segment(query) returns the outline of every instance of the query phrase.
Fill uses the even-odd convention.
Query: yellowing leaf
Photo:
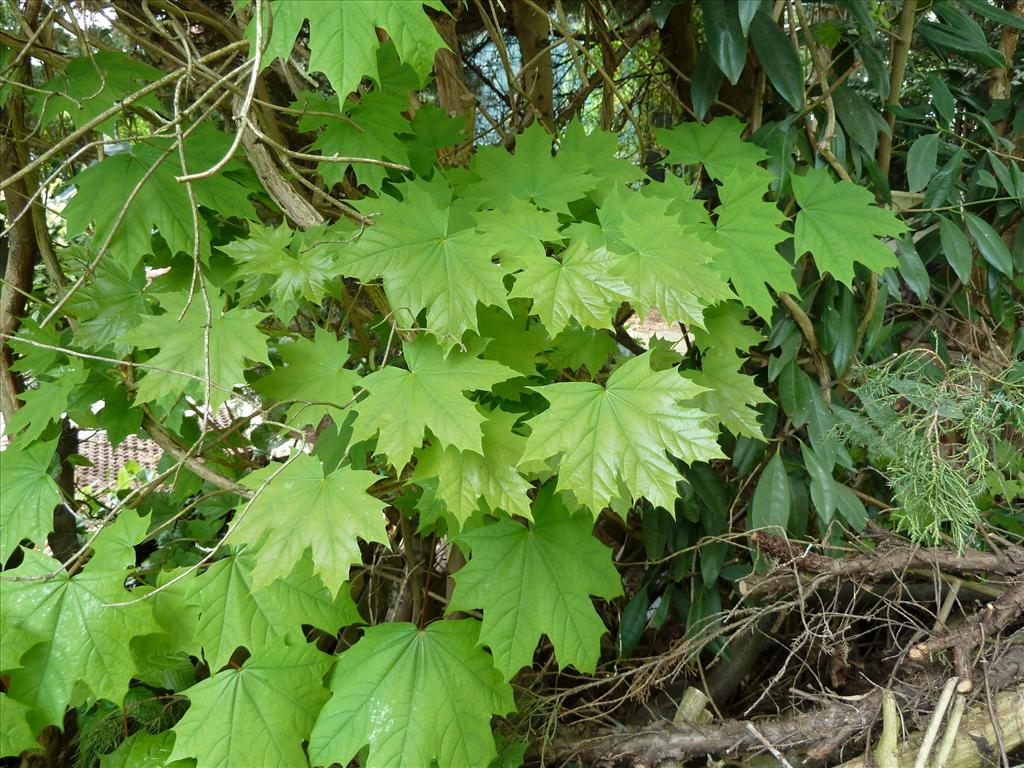
[[[534,503],[534,523],[528,527],[507,518],[459,535],[457,542],[467,544],[473,553],[468,563],[455,574],[456,587],[448,611],[484,609],[484,618],[479,642],[491,648],[497,668],[509,679],[521,668],[532,664],[533,653],[542,634],[550,638],[561,668],[571,664],[583,672],[593,672],[600,654],[600,638],[607,630],[590,600],[590,594],[607,599],[622,595],[621,581],[611,559],[611,551],[592,536],[593,518],[583,510],[571,515],[549,485]]]
[[[646,498],[656,505],[671,509],[679,475],[668,454],[687,462],[700,461],[721,456],[715,433],[707,427],[708,413],[679,403],[700,393],[702,388],[683,379],[674,368],[663,371],[651,370],[649,352],[621,364],[604,385],[576,382],[560,383],[534,388],[551,403],[550,408],[527,422],[532,428],[522,461],[544,460],[560,454],[558,489],[571,491],[596,516],[614,500]]]
[[[311,733],[309,751],[313,764],[349,763],[362,747],[369,746],[364,768],[383,766],[430,766],[435,758],[439,768],[462,768],[466,766],[486,766],[497,754],[490,725],[491,715],[503,715],[515,709],[511,688],[493,666],[490,656],[477,647],[478,621],[437,621],[422,630],[408,623],[386,623],[367,629],[363,637],[340,656],[328,684],[334,695],[323,708]]]

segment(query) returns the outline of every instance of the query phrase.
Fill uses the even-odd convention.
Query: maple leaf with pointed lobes
[[[559,154],[570,167],[576,163],[584,171],[595,177],[600,182],[587,195],[601,203],[607,191],[623,186],[635,184],[645,177],[644,170],[636,164],[620,157],[618,136],[613,131],[591,130],[588,134],[577,117],[571,121],[559,140]]]
[[[701,351],[701,371],[683,371],[682,376],[706,389],[691,400],[691,404],[711,414],[735,435],[746,435],[759,440],[765,439],[759,424],[756,406],[771,402],[762,389],[755,384],[753,377],[739,372],[746,359],[736,354],[736,350],[744,351],[763,342],[763,336],[746,322],[749,312],[737,302],[731,301],[716,306],[706,313],[706,330],[693,328],[693,342]]]
[[[147,313],[147,305],[143,293],[145,285],[145,273],[141,265],[131,271],[113,259],[102,259],[94,272],[93,279],[72,295],[68,303],[68,312],[78,318],[79,322],[73,338],[77,344],[96,349],[104,347],[138,322],[138,318]],[[115,349],[119,352],[126,352],[129,348],[115,343]]]
[[[722,277],[712,265],[719,249],[702,238],[705,229],[681,224],[667,212],[669,201],[644,197],[638,193],[617,188],[607,196],[599,213],[608,248],[619,256],[611,272],[628,284],[630,302],[640,317],[646,317],[651,307],[656,307],[669,325],[679,322],[700,326],[705,308],[732,295]]]
[[[150,367],[140,379],[135,401],[141,403],[158,401],[164,398],[177,398],[184,391],[195,397],[203,397],[206,371],[204,344],[206,317],[204,302],[200,296],[194,297],[181,321],[173,308],[182,295],[168,295],[165,315],[142,317],[137,326],[121,335],[118,340],[145,349],[158,347],[159,352],[146,362]],[[211,296],[213,315],[209,332],[210,406],[216,410],[228,400],[235,385],[244,384],[245,361],[269,363],[266,346],[266,338],[256,327],[267,315],[256,310],[235,308],[219,314],[217,308],[223,305],[223,297]]]
[[[57,485],[49,473],[49,466],[55,454],[56,441],[29,443],[23,440],[17,440],[8,445],[0,454],[0,474],[4,478],[0,488],[0,562],[5,562],[15,550],[22,539],[28,539],[41,548],[45,546],[48,534],[52,531],[54,507],[60,502],[61,498]]]
[[[517,376],[515,371],[495,361],[480,359],[471,354],[454,351],[445,357],[442,350],[431,338],[422,336],[403,345],[408,371],[389,365],[361,379],[368,396],[353,407],[359,414],[353,425],[352,444],[379,435],[376,452],[386,455],[390,464],[399,469],[407,464],[414,450],[422,444],[427,428],[441,445],[481,453],[483,416],[463,393],[475,390],[490,390],[495,384]]]
[[[35,733],[48,725],[61,725],[66,707],[78,703],[75,690],[120,704],[137,667],[129,647],[131,638],[162,631],[153,617],[152,602],[132,601],[132,594],[124,586],[125,579],[136,558],[133,546],[145,536],[150,519],[126,511],[96,537],[92,559],[76,574],[69,575],[59,562],[35,550],[23,550],[23,563],[4,575],[14,577],[39,577],[56,573],[52,578],[4,582],[1,621],[5,637],[11,631],[22,631],[39,639],[21,658],[22,666],[10,671],[9,695],[32,708],[28,718]],[[112,608],[109,603],[130,603]]]
[[[622,279],[611,274],[619,262],[620,257],[601,246],[594,246],[582,239],[573,243],[556,258],[550,257],[531,259],[523,271],[517,274],[516,281],[510,296],[534,299],[532,313],[538,316],[550,334],[556,335],[576,321],[580,325],[596,328],[610,328],[615,314],[622,302],[628,300],[630,288]]]
[[[191,216],[182,214],[192,209],[186,186],[175,179],[182,174],[179,154],[175,148],[174,139],[149,138],[133,145],[130,151],[113,154],[85,169],[70,180],[77,190],[63,210],[69,238],[90,232],[97,247],[106,240],[130,194],[155,165],[155,170],[128,205],[126,214],[111,240],[110,251],[129,271],[146,255],[154,252],[152,238],[155,227],[173,254],[180,251],[190,256],[194,249],[194,231]],[[192,183],[198,205],[230,216],[259,221],[248,197],[255,191],[232,179],[223,172]],[[211,167],[223,157],[232,141],[227,134],[202,124],[185,139],[185,149],[190,172]],[[209,254],[210,232],[204,218],[200,216],[200,254]],[[228,171],[244,167],[240,161],[232,160],[224,169]]]
[[[490,209],[473,213],[479,231],[487,235],[499,254],[503,266],[516,269],[525,267],[546,255],[545,242],[559,242],[565,237],[559,230],[558,216],[553,211],[543,211],[525,200],[513,199],[499,209]]]
[[[134,733],[124,740],[113,752],[100,756],[99,768],[188,768],[192,765],[191,761],[176,761],[170,764],[168,759],[172,752],[175,734],[171,731],[163,731],[156,734],[143,730]]]
[[[4,433],[9,436],[18,436],[18,441],[24,444],[36,440],[50,424],[59,421],[67,408],[70,399],[75,391],[86,379],[87,374],[81,359],[73,359],[69,363],[47,372],[47,379],[38,380],[36,387],[26,390],[18,395],[23,404],[11,417],[4,427]]]
[[[715,230],[708,236],[721,250],[715,261],[720,272],[730,279],[736,293],[743,302],[763,318],[770,319],[775,303],[765,283],[778,292],[794,293],[798,290],[793,277],[793,266],[777,251],[776,246],[790,236],[779,227],[787,219],[774,203],[766,202],[763,198],[771,178],[769,172],[759,169],[728,173],[719,191],[721,204],[716,210],[718,217]]]
[[[276,629],[287,639],[290,633],[297,642],[305,642],[301,625],[311,625],[333,635],[342,627],[364,623],[351,596],[350,584],[344,583],[335,595],[325,585],[316,571],[311,555],[306,552],[294,566],[289,574],[256,591],[253,598]]]
[[[507,518],[459,535],[455,540],[473,551],[468,563],[454,574],[456,586],[448,611],[483,609],[484,615],[479,642],[491,648],[496,667],[509,679],[532,662],[534,651],[542,635],[550,639],[561,669],[570,664],[582,672],[593,672],[600,655],[600,637],[608,631],[591,602],[591,594],[608,600],[623,594],[620,578],[612,560],[612,551],[592,537],[593,519],[584,509],[571,515],[549,484],[541,491],[534,505],[533,524],[527,526]]]
[[[547,459],[560,454],[557,489],[570,491],[597,517],[600,511],[627,492],[630,500],[646,498],[657,506],[671,509],[676,495],[677,470],[666,453],[689,463],[723,457],[714,432],[707,427],[709,413],[679,404],[701,393],[702,388],[680,377],[677,370],[652,371],[649,352],[624,362],[614,371],[604,387],[594,383],[566,382],[532,388],[550,402],[550,408],[526,422],[532,427],[522,462]]]
[[[671,129],[655,129],[655,136],[658,142],[670,152],[665,162],[673,164],[704,164],[712,178],[721,180],[734,171],[745,173],[768,157],[767,152],[758,145],[740,138],[746,125],[734,117],[728,116],[718,118],[707,124],[692,122],[683,123]]]
[[[39,117],[40,126],[46,126],[64,112],[78,129],[148,83],[158,80],[166,74],[162,71],[140,62],[120,52],[102,50],[91,53],[88,57],[72,58],[62,73],[39,87],[41,95],[34,100],[34,111]],[[134,108],[147,108],[159,113],[163,108],[154,92],[133,103]],[[118,118],[114,117],[95,127],[98,132],[114,135],[113,129]]]
[[[403,196],[402,202],[391,197],[363,201],[362,210],[381,213],[355,242],[337,251],[340,271],[365,282],[383,278],[385,293],[400,322],[412,327],[418,314],[426,308],[427,327],[449,350],[457,344],[466,330],[477,330],[476,309],[478,303],[508,309],[502,277],[509,271],[491,262],[496,249],[486,236],[471,228],[453,229],[449,221],[450,189],[438,173],[432,182],[410,181],[397,187]]]
[[[313,644],[290,647],[278,642],[253,654],[238,668],[225,669],[183,691],[190,701],[189,708],[173,728],[175,739],[170,761],[196,757],[205,768],[235,768],[239,766],[262,766],[266,768],[291,768],[308,763],[302,746],[313,726],[320,707],[330,696],[321,681],[333,662],[332,657],[320,652]]]
[[[812,170],[805,176],[791,175],[793,191],[800,208],[795,227],[795,250],[797,257],[810,251],[820,272],[831,274],[836,281],[852,287],[855,261],[876,272],[882,272],[885,268],[898,266],[896,254],[877,238],[884,236],[896,237],[908,230],[891,212],[876,206],[873,195],[865,188],[848,181],[833,181],[826,169]]]
[[[0,693],[0,721],[4,726],[0,734],[0,757],[18,757],[23,751],[40,749],[40,745],[27,721],[28,716],[31,710],[28,706],[12,698],[5,693]]]
[[[488,414],[482,425],[482,454],[431,444],[420,452],[412,480],[418,483],[434,478],[438,479],[437,489],[434,493],[446,506],[449,529],[455,531],[462,527],[474,513],[483,508],[482,499],[490,511],[501,510],[508,514],[531,518],[529,499],[527,493],[531,487],[516,468],[523,451],[525,438],[512,431],[518,415],[496,409]]]
[[[321,711],[310,736],[309,753],[314,765],[339,763],[345,766],[365,746],[369,746],[364,768],[384,766],[430,766],[436,758],[438,768],[458,768],[488,765],[497,754],[490,724],[493,715],[503,715],[516,709],[511,689],[493,665],[490,655],[477,647],[479,623],[473,619],[436,621],[422,630],[410,623],[386,623],[368,628],[362,638],[340,655],[328,685],[334,694]]]
[[[387,535],[382,511],[385,505],[364,491],[380,477],[371,472],[343,467],[326,475],[319,460],[301,452],[282,465],[274,465],[252,472],[244,478],[243,484],[259,492],[237,516],[233,525],[235,541],[254,544],[253,586],[258,589],[281,577],[286,577],[305,552],[310,551],[317,572],[333,595],[347,579],[350,566],[362,561],[357,537],[369,542],[387,542]]]
[[[353,388],[359,384],[360,378],[356,372],[345,367],[348,357],[347,342],[341,341],[331,332],[316,327],[313,340],[298,337],[290,343],[279,344],[277,351],[285,365],[276,368],[253,384],[258,392],[279,402],[298,401],[288,409],[289,422],[296,425],[318,425],[324,416],[338,417],[341,409],[353,401]]]
[[[476,202],[479,207],[502,209],[509,200],[531,201],[540,207],[555,211],[567,210],[567,204],[583,197],[603,182],[589,173],[580,157],[567,156],[560,154],[552,157],[552,136],[538,123],[534,123],[516,138],[515,152],[511,155],[503,146],[485,147],[476,152],[465,180],[465,186],[459,190],[460,197]]]
[[[547,356],[551,364],[558,368],[565,368],[575,371],[585,366],[592,377],[596,376],[608,361],[610,355],[619,348],[615,339],[608,331],[591,328],[585,328],[578,325],[573,325],[563,330],[553,341]]]
[[[379,80],[377,51],[380,46],[376,29],[381,28],[388,32],[402,61],[410,65],[421,78],[431,71],[436,51],[446,46],[423,6],[447,13],[442,0],[405,0],[401,2],[386,0],[345,0],[341,2],[323,2],[319,0],[274,0],[271,4],[272,34],[263,56],[267,64],[277,57],[288,60],[304,21],[309,20],[309,70],[323,72],[330,81],[341,102],[357,88],[363,75]]]

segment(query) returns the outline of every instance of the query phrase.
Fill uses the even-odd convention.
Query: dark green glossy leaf
[[[871,43],[863,40],[856,45],[856,49],[860,56],[871,84],[878,93],[879,97],[884,101],[888,98],[890,90],[890,78],[888,66],[880,54]],[[854,2],[850,4],[863,6],[863,3]]]
[[[744,35],[748,35],[752,21],[758,13],[762,5],[762,0],[737,0],[739,4],[737,8],[740,25]]]
[[[927,208],[938,207],[954,202],[955,192],[962,168],[964,153],[963,148],[958,148],[944,166],[932,178],[927,187],[922,206]]]
[[[939,116],[947,126],[954,116],[955,108],[955,99],[943,80],[934,74],[929,74],[927,78],[929,90],[932,96],[932,102]]]
[[[750,36],[759,60],[772,84],[781,96],[796,109],[800,109],[803,103],[804,92],[803,88],[804,76],[801,60],[790,39],[772,19],[768,13],[762,12],[754,16],[750,29]]]
[[[810,478],[810,493],[817,517],[821,522],[821,529],[826,528],[831,521],[838,503],[837,494],[831,468],[807,445],[801,444],[801,450],[805,467]]]
[[[966,285],[971,283],[971,274],[973,263],[973,253],[969,242],[961,227],[945,217],[940,216],[939,219],[941,248],[947,260],[960,282]]]
[[[997,232],[986,222],[973,214],[965,212],[963,216],[969,232],[983,258],[993,267],[1007,276],[1012,276],[1013,270],[1013,264],[1008,247]]]
[[[899,270],[903,279],[919,298],[922,303],[926,301],[930,288],[930,281],[928,273],[910,238],[903,237],[897,244],[897,256],[899,263]]]
[[[918,192],[926,187],[936,167],[938,152],[938,134],[930,134],[918,138],[913,144],[908,152],[907,163],[908,191],[913,192]]]
[[[724,77],[711,55],[709,50],[705,49],[699,55],[694,68],[694,74],[691,86],[691,94],[693,110],[698,121],[702,121],[717,97],[721,87]]]
[[[782,460],[781,453],[777,451],[765,468],[755,490],[748,513],[748,529],[752,530],[770,527],[777,527],[785,530],[789,521],[790,511],[790,494],[789,479]]]
[[[711,54],[716,64],[733,85],[737,83],[746,61],[746,36],[740,23],[737,0],[702,0],[701,6],[704,19],[704,26]]]

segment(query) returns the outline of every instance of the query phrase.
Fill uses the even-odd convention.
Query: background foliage
[[[797,0],[418,2],[391,0],[53,4],[32,0],[3,9],[0,45],[4,219],[0,391],[5,428],[0,526],[2,756],[25,765],[510,765],[583,759],[663,760],[780,747],[821,761],[862,737],[883,711],[881,688],[911,717],[929,713],[931,682],[947,659],[969,693],[968,651],[988,660],[1020,646],[1024,385],[1024,178],[1018,146],[1024,129],[1020,0],[801,3]],[[797,688],[861,698],[848,727],[785,741],[784,698]],[[145,437],[160,457],[86,483],[82,430],[98,430],[113,447]],[[722,722],[683,744],[677,734],[712,714]],[[1022,690],[1005,672],[986,689]],[[911,645],[932,666],[905,669]],[[995,611],[978,620],[972,604],[989,598]],[[998,745],[1006,756],[1017,742],[1008,725]],[[966,629],[942,635],[953,608]],[[754,719],[730,737],[728,715]],[[802,584],[799,570],[840,577]]]

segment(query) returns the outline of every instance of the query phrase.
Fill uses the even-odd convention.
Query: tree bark
[[[1021,30],[1005,25],[1001,31],[998,49],[1004,56],[1005,66],[991,69],[991,76],[989,86],[989,97],[993,102],[1010,98],[1012,85],[1010,75],[1013,70],[1014,55],[1017,49],[1021,34]],[[1008,0],[1006,10],[1020,17],[1024,17],[1024,0]],[[1001,136],[1005,135],[1009,120],[1004,119],[997,121],[994,125],[995,131]]]
[[[894,46],[890,69],[890,90],[886,105],[891,107],[899,105],[902,86],[906,69],[907,59],[912,40],[914,19],[918,0],[904,0],[901,12],[898,33]],[[886,120],[889,127],[889,133],[882,132],[879,138],[878,164],[882,174],[887,177],[891,160],[892,140],[891,133],[895,124],[895,112],[887,111]]]
[[[520,73],[523,89],[538,120],[553,134],[555,128],[553,105],[553,77],[551,53],[549,49],[550,25],[549,19],[524,0],[512,3],[513,21],[520,48],[522,67]]]
[[[450,117],[464,116],[466,140],[457,147],[450,157],[445,158],[444,165],[463,165],[468,162],[474,142],[476,107],[476,99],[466,80],[463,68],[459,40],[456,30],[458,16],[462,7],[460,2],[453,11],[453,15],[441,15],[434,18],[434,24],[440,35],[448,47],[438,51],[435,57],[435,79],[439,104]]]

